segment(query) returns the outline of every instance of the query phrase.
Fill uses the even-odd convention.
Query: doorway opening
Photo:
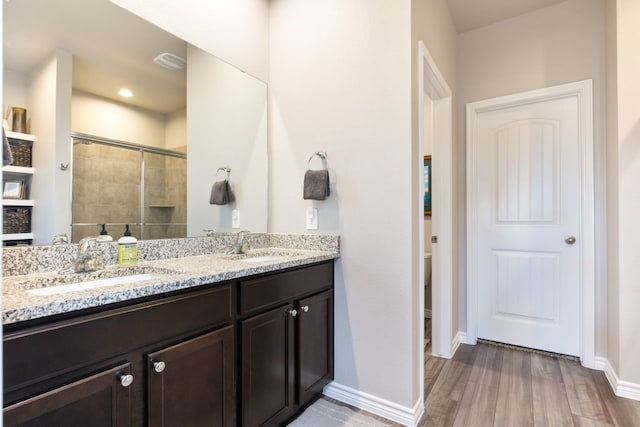
[[[422,40],[418,47],[419,68],[418,81],[418,133],[419,173],[415,178],[420,180],[420,198],[424,199],[424,175],[425,155],[431,154],[431,217],[424,216],[424,207],[420,206],[420,227],[418,253],[414,253],[414,259],[419,265],[419,285],[421,335],[420,340],[424,349],[425,332],[424,328],[425,300],[425,253],[431,253],[431,311],[426,313],[431,314],[431,354],[451,359],[457,347],[453,332],[453,202],[452,149],[453,145],[452,120],[452,93]],[[421,376],[424,377],[424,352],[421,353]],[[425,243],[425,235],[431,243],[431,251]],[[425,146],[432,149],[432,153],[426,153]]]

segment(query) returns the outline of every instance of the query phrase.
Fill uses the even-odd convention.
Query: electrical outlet
[[[233,211],[232,209],[232,228],[236,229],[239,228],[240,228],[240,213],[238,209],[234,209]]]
[[[310,230],[314,230],[318,229],[318,208],[308,207],[306,211],[306,229]]]

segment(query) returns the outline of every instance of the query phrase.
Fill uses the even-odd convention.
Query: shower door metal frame
[[[140,161],[140,179],[139,202],[140,207],[138,223],[127,223],[130,225],[136,225],[140,227],[140,239],[144,239],[145,213],[144,199],[145,179],[145,154],[156,154],[185,159],[188,157],[185,153],[155,147],[145,146],[129,142],[90,135],[76,132],[71,132],[71,158],[73,158],[74,142],[94,143],[132,150],[140,152],[141,156]],[[71,232],[73,236],[73,226],[99,226],[103,223],[75,223],[73,220],[73,192],[71,187],[71,204],[70,208],[72,213]],[[121,226],[126,223],[110,223],[106,225],[116,225]],[[69,184],[73,186],[73,174]],[[169,223],[172,225],[182,225],[182,223]],[[156,225],[164,225],[162,224],[153,224]]]

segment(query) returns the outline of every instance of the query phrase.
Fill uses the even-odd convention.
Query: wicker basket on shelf
[[[32,207],[12,206],[5,206],[3,209],[3,234],[31,233],[31,211]]]
[[[33,142],[25,140],[12,138],[8,138],[9,143],[13,159],[12,166],[31,167],[32,165],[32,150]]]

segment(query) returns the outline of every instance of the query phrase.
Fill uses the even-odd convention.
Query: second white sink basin
[[[249,263],[253,263],[270,262],[283,260],[288,257],[285,256],[277,255],[265,255],[261,256],[256,256],[245,258],[240,258],[239,261]]]
[[[43,296],[54,295],[77,291],[81,291],[123,284],[134,283],[158,278],[160,276],[153,274],[133,274],[135,275],[122,276],[102,279],[92,280],[81,282],[31,289],[26,290],[27,293],[34,295]]]

